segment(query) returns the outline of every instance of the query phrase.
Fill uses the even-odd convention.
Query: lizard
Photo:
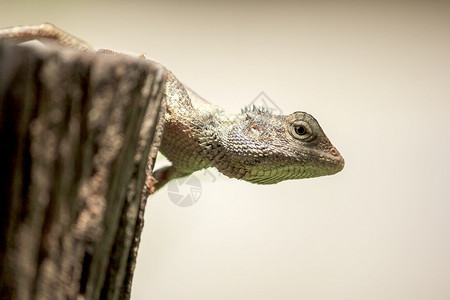
[[[264,107],[248,106],[244,108],[237,114],[232,114],[210,103],[179,81],[173,73],[168,70],[165,85],[165,110],[161,142],[159,150],[173,164],[155,171],[149,179],[152,193],[159,189],[173,179],[187,176],[196,171],[210,167],[214,167],[226,176],[258,184],[275,184],[282,181],[330,175],[340,172],[344,167],[344,159],[328,138],[315,118],[306,112],[299,111],[286,115],[277,115]],[[82,51],[97,52],[94,48],[84,41],[69,34],[49,23],[44,23],[40,25],[20,26],[0,29],[0,39],[12,39],[22,42],[36,39],[42,41],[53,40],[65,46],[73,47]],[[110,50],[100,49],[99,52],[118,53]]]

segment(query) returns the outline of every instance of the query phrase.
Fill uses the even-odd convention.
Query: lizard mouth
[[[297,162],[298,164],[294,162],[288,165],[279,166],[278,168],[274,168],[270,171],[266,170],[265,173],[262,169],[258,172],[247,171],[239,178],[257,184],[274,184],[286,180],[292,180],[306,178],[311,178],[336,174],[344,168],[345,162],[343,157],[336,150],[329,153],[320,152],[316,152],[316,158],[313,163]]]
[[[345,161],[344,158],[340,155],[339,151],[334,147],[331,147],[330,150],[324,153],[322,152],[317,154],[318,159],[320,167],[318,168],[320,169],[317,175],[318,176],[328,175],[332,175],[342,171],[345,165]]]
[[[326,175],[331,175],[339,172],[343,169],[345,165],[345,161],[343,157],[342,156],[338,156],[340,157],[334,159],[334,166],[332,170],[329,170],[333,172],[332,173]]]
[[[345,160],[344,159],[339,152],[335,147],[332,147],[329,152],[333,158],[334,163],[335,161],[336,167],[336,173],[340,171],[344,168],[345,164]]]

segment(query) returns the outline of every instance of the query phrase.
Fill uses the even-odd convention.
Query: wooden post
[[[143,223],[143,216],[148,190],[144,184],[147,172],[151,172],[159,145],[164,109],[164,82],[167,72],[161,65],[142,59],[106,54],[94,54],[56,47],[41,49],[2,43],[0,45],[0,262],[0,299],[129,299],[132,276]]]

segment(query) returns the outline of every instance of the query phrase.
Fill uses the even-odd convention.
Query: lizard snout
[[[336,173],[340,171],[344,168],[345,162],[344,158],[341,155],[337,149],[333,146],[329,151],[332,156],[334,156],[334,157],[336,161]]]

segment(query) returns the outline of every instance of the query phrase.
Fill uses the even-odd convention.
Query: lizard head
[[[325,134],[315,118],[306,112],[296,112],[289,115],[275,115],[264,109],[250,107],[242,111],[242,120],[228,132],[226,138],[228,145],[234,145],[229,148],[231,152],[223,158],[234,160],[227,163],[225,167],[216,166],[221,172],[228,176],[242,179],[253,183],[264,184],[271,184],[286,180],[315,177],[334,174],[342,170],[344,166],[344,159]]]
[[[344,160],[337,149],[333,145],[323,131],[318,122],[314,117],[307,113],[303,112],[296,112],[283,118],[287,131],[290,135],[285,134],[287,143],[286,151],[290,153],[292,158],[299,163],[300,168],[306,172],[302,174],[306,177],[314,177],[334,174],[342,170],[344,166]]]

